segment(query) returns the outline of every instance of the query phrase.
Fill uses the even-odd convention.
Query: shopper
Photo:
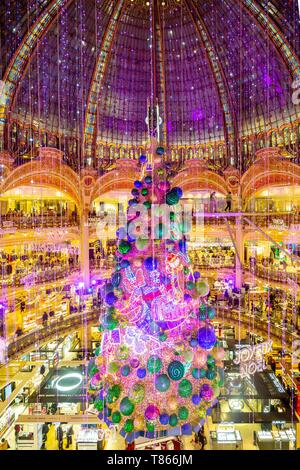
[[[63,450],[63,430],[61,425],[60,423],[56,431],[56,438],[58,442],[58,446],[59,450]]]
[[[74,434],[73,427],[74,426],[70,425],[66,432],[67,442],[66,448],[70,448],[68,447],[72,446],[72,437]]]
[[[226,204],[225,211],[229,211],[230,213],[232,206],[232,197],[231,192],[229,192],[226,197]]]
[[[201,445],[201,446],[200,450],[204,450],[205,445],[207,444],[207,440],[204,432],[204,427],[202,426],[198,432],[198,440]]]
[[[42,447],[40,448],[45,449],[45,445],[47,440],[47,435],[49,431],[49,427],[48,423],[44,423],[42,427]]]
[[[217,212],[217,206],[216,193],[214,192],[213,191],[210,195],[210,212],[212,213]]]
[[[0,445],[0,450],[6,450],[10,449],[10,446],[7,440],[8,439],[2,438]]]

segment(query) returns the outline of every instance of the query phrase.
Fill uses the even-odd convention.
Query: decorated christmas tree
[[[171,188],[167,167],[158,156],[153,164],[147,164],[146,157],[141,157],[141,179],[135,182],[131,192],[132,196],[128,203],[127,226],[117,230],[118,243],[115,270],[102,292],[106,308],[100,319],[99,329],[102,333],[101,346],[97,348],[88,368],[90,397],[99,413],[99,418],[118,425],[121,434],[135,436],[142,432],[151,437],[158,436],[162,430],[170,434],[191,434],[192,430],[197,430],[216,402],[223,379],[223,361],[224,352],[216,337],[211,321],[215,315],[215,311],[207,302],[209,287],[207,281],[202,279],[200,273],[193,270],[188,255],[186,241],[190,227],[182,216],[182,190],[177,187]],[[157,148],[157,154],[163,153],[163,149]]]

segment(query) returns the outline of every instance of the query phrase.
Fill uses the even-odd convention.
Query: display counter
[[[103,440],[100,439],[100,436],[97,429],[80,429],[77,435],[76,442],[76,449],[79,450],[102,450],[103,448]]]
[[[258,431],[256,434],[256,444],[260,450],[289,450],[294,449],[296,440],[296,433],[292,428],[287,430],[273,431]]]
[[[240,432],[232,426],[221,426],[215,431],[210,431],[211,447],[214,450],[242,450],[243,446],[243,441]]]

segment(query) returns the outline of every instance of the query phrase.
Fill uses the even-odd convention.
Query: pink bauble
[[[205,351],[198,351],[200,352],[196,352],[194,356],[194,364],[200,367],[204,366],[206,363],[207,359],[207,355]]]
[[[160,412],[157,406],[153,404],[149,404],[145,411],[145,418],[148,420],[154,420],[158,418],[160,414]]]
[[[224,349],[222,348],[216,348],[213,350],[213,354],[217,362],[218,361],[222,361],[224,359],[225,353]]]

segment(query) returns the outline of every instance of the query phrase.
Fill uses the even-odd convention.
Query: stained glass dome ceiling
[[[1,4],[1,59],[3,76],[18,47],[42,13],[54,3],[61,3],[59,11],[34,49],[19,82],[10,107],[10,117],[32,122],[50,131],[60,130],[68,135],[85,136],[86,140],[97,138],[97,142],[139,145],[148,138],[145,120],[148,97],[154,92],[159,101],[165,140],[170,145],[183,145],[222,140],[226,134],[235,133],[240,136],[257,132],[267,127],[275,127],[298,116],[299,110],[291,102],[291,84],[298,74],[300,45],[297,1],[201,0],[167,0],[147,2],[143,0],[72,0],[56,2],[31,0],[18,1],[4,0]],[[271,28],[264,27],[264,17],[271,19]],[[150,78],[154,68],[154,79]]]

